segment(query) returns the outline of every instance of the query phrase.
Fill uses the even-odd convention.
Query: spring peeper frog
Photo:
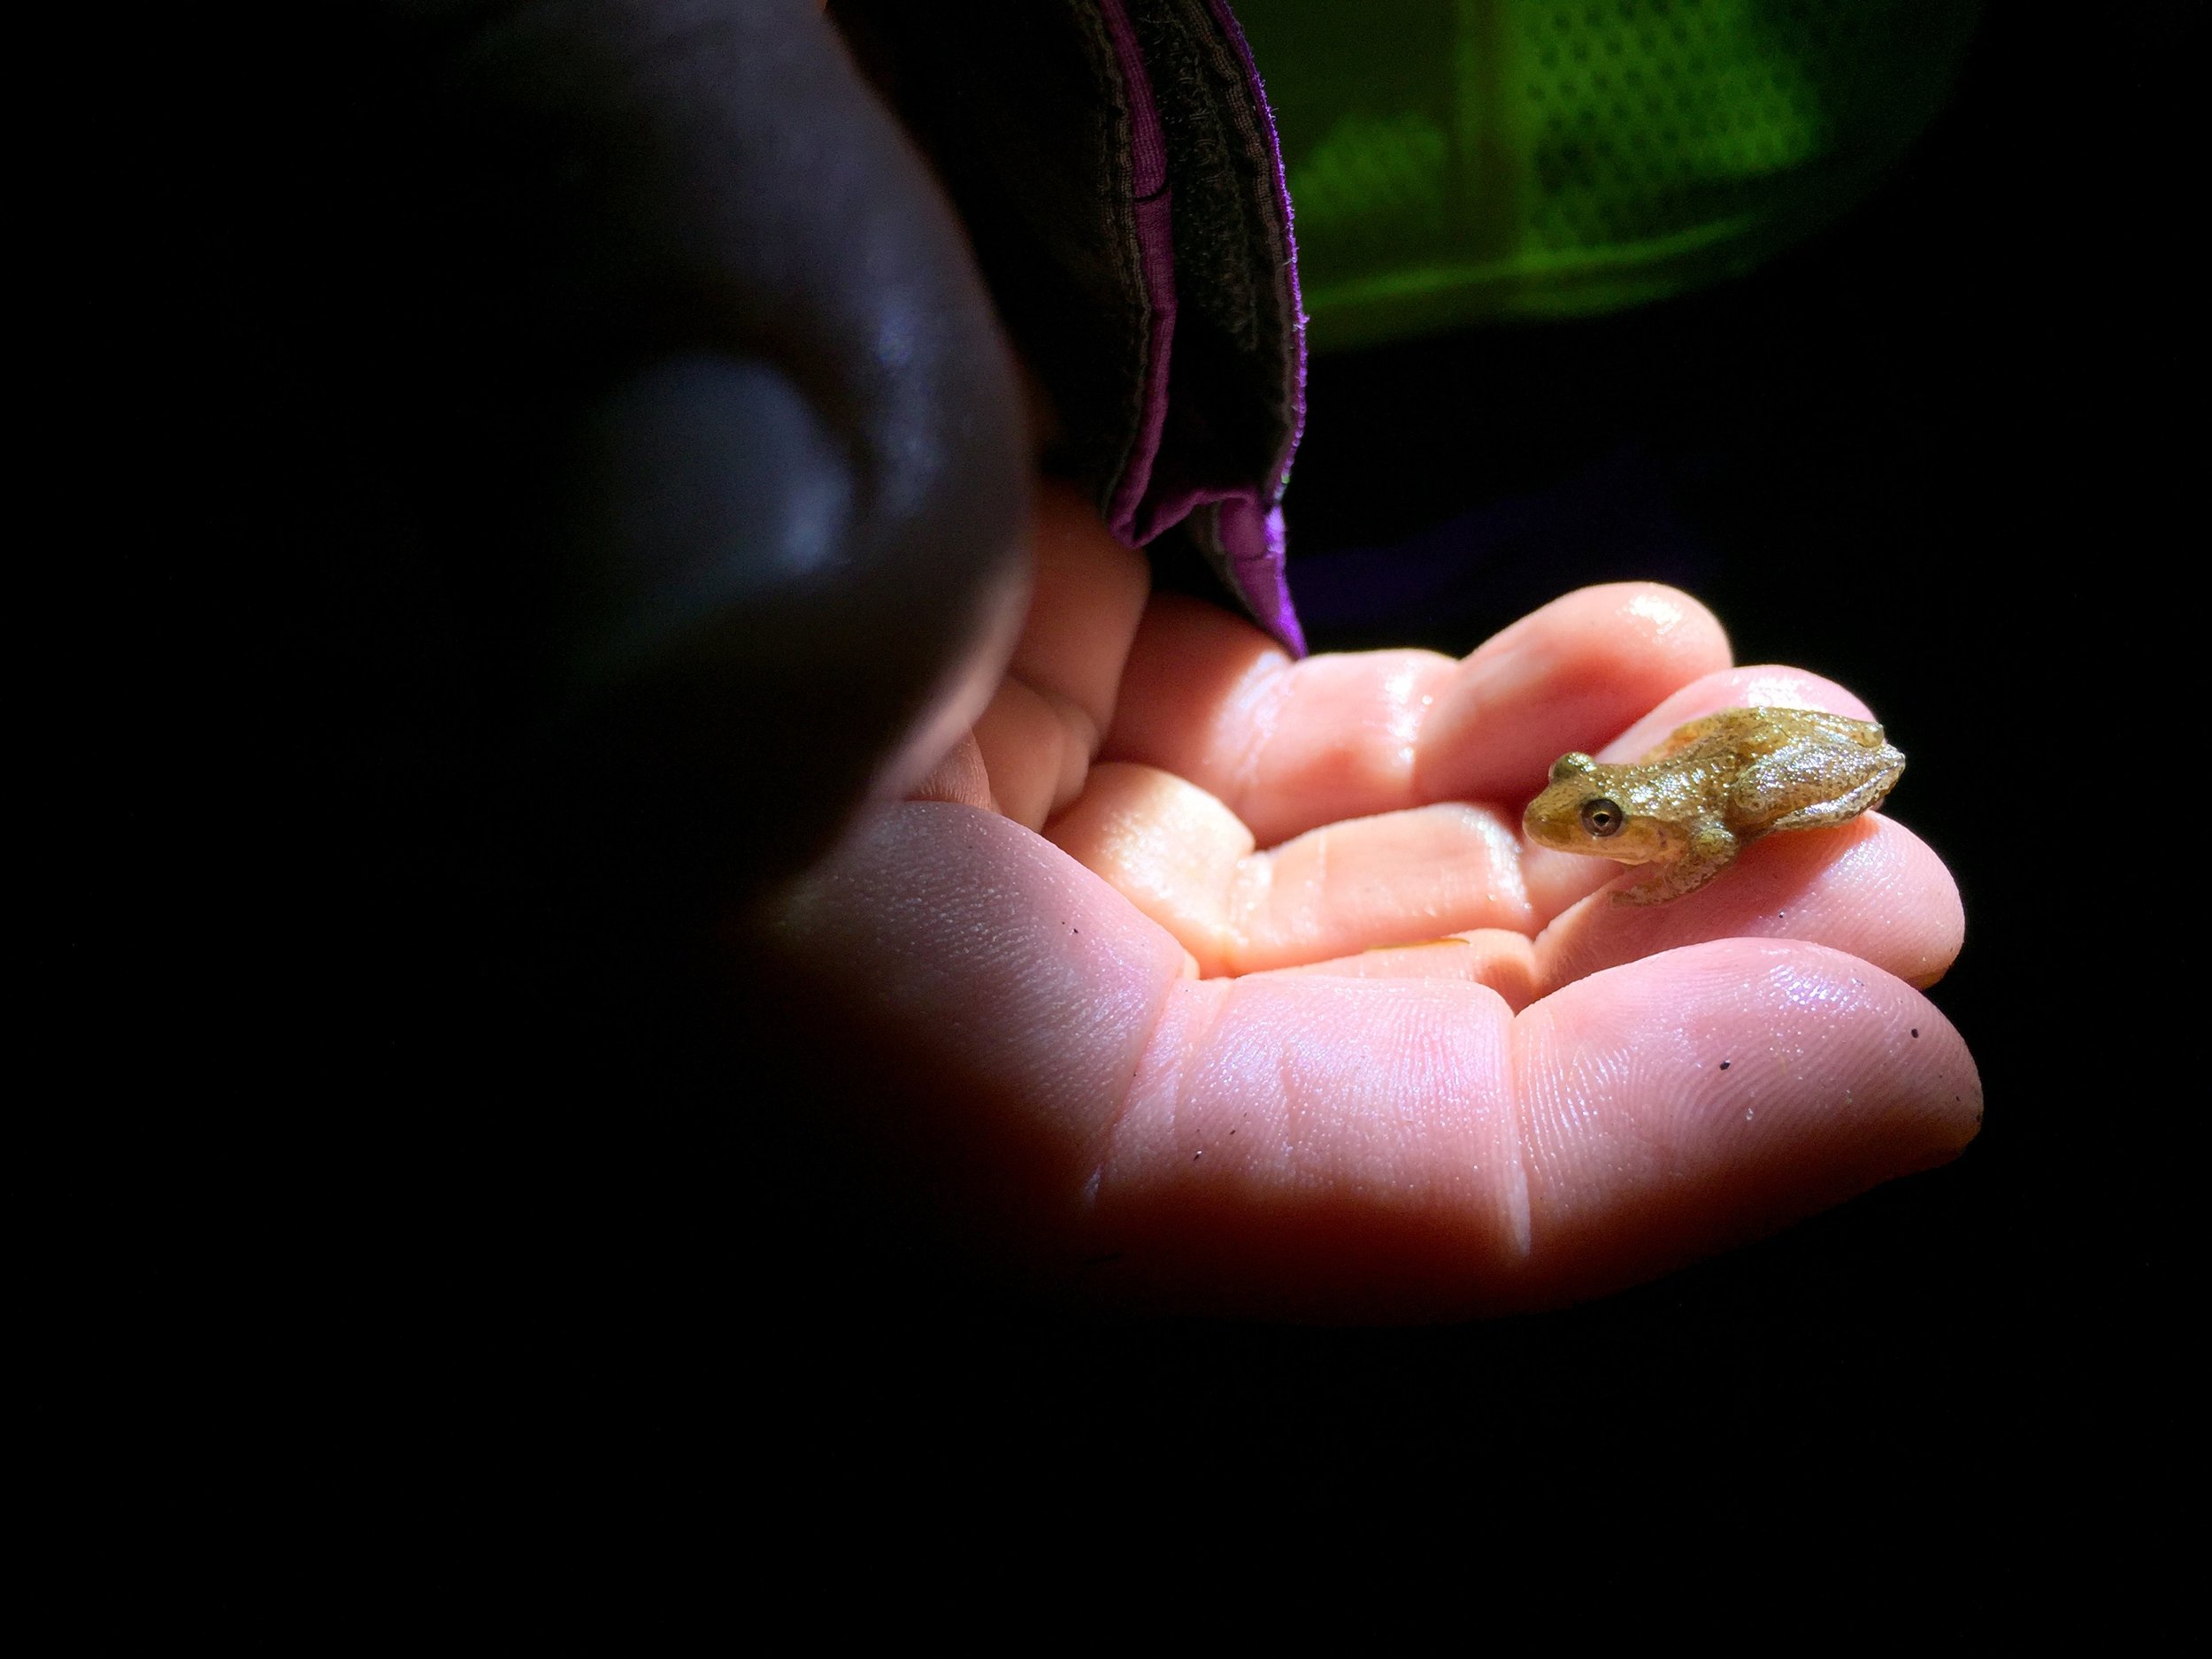
[[[1603,766],[1578,751],[1563,755],[1550,767],[1548,785],[1525,809],[1524,825],[1529,839],[1545,847],[1651,867],[1647,879],[1615,895],[1615,902],[1646,906],[1670,902],[1705,885],[1733,861],[1743,847],[1770,833],[1836,826],[1880,804],[1902,774],[1906,757],[1886,741],[1881,726],[1816,710],[1763,707],[1726,710],[1683,725],[1639,764]]]

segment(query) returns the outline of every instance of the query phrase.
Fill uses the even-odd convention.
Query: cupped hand
[[[833,1010],[841,1059],[882,1079],[864,1131],[895,1147],[900,1173],[996,1256],[1035,1278],[1148,1307],[1344,1319],[1442,1317],[1552,1305],[1642,1279],[1957,1154],[1980,1122],[1980,1082],[1960,1035],[1923,995],[1960,949],[1963,913],[1948,872],[1907,828],[1873,813],[1835,830],[1763,839],[1710,887],[1655,910],[1609,903],[1617,866],[1529,846],[1518,814],[1561,751],[1634,758],[1683,720],[1731,704],[1798,705],[1870,718],[1848,691],[1791,668],[1736,668],[1717,619],[1677,590],[1629,583],[1570,593],[1457,660],[1416,649],[1294,660],[1251,625],[1196,600],[1150,593],[1143,559],[1114,543],[1072,491],[1048,485],[1035,516],[1036,584],[1025,626],[989,709],[911,801],[879,812],[777,902],[762,947],[796,1006]]]

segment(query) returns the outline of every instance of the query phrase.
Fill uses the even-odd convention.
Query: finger
[[[1528,1165],[1536,1283],[1554,1295],[1571,1286],[1599,1287],[1760,1234],[1893,1178],[1949,1160],[1978,1133],[1983,1110],[1979,1076],[1959,1033],[1916,990],[1849,956],[1800,942],[1720,940],[1598,974],[1536,1003],[1517,1022],[1516,1055]],[[1632,1228],[1622,1228],[1622,1203],[1638,1207]]]
[[[1726,637],[1705,608],[1674,590],[1648,584],[1623,584],[1574,593],[1517,624],[1462,661],[1414,650],[1315,657],[1295,664],[1254,627],[1210,606],[1164,596],[1149,607],[1132,651],[1120,707],[1102,755],[1175,772],[1219,797],[1266,847],[1317,825],[1448,800],[1532,793],[1566,734],[1616,731],[1682,685],[1727,663]]]
[[[1034,503],[1033,529],[1037,570],[1031,602],[1008,672],[1041,692],[1064,700],[1088,724],[1086,737],[1092,753],[1110,724],[1127,658],[1149,591],[1151,572],[1143,555],[1120,543],[1105,527],[1090,499],[1073,484],[1051,479],[1040,484]]]
[[[977,724],[974,733],[1000,810],[1033,830],[1076,797],[1113,714],[1124,666],[1149,588],[1149,569],[1141,555],[1115,541],[1086,496],[1071,485],[1051,480],[1039,487],[1031,530],[1037,564],[1026,615],[1003,682]]]
[[[914,1160],[906,1169],[990,1229],[1008,1257],[1094,1293],[1150,1305],[1335,1319],[1433,1317],[1547,1305],[1632,1282],[1956,1154],[1979,1124],[1980,1085],[1958,1035],[1911,987],[1840,953],[1790,941],[1718,941],[1595,974],[1516,1017],[1481,985],[1289,974],[1196,981],[1171,939],[1071,860],[1002,818],[926,804],[887,814],[791,898],[774,936],[780,961],[834,1014],[835,1053],[876,1079],[875,1113]],[[900,1080],[887,1112],[879,1078]]]
[[[1863,719],[1873,718],[1866,705],[1847,688],[1822,677],[1781,664],[1723,669],[1682,686],[1614,736],[1588,732],[1568,748],[1583,749],[1607,764],[1638,761],[1649,753],[1680,725],[1724,708],[1761,706],[1816,709]],[[1529,844],[1523,854],[1525,881],[1537,914],[1547,920],[1594,891],[1615,885],[1624,868],[1608,859],[1574,855]]]
[[[1247,973],[1478,927],[1533,928],[1533,915],[1519,876],[1519,829],[1490,808],[1458,803],[1324,826],[1268,850],[1256,850],[1249,830],[1214,797],[1181,779],[1153,768],[1110,762],[1094,769],[1082,796],[1048,832],[1052,841],[1122,892],[1141,912],[1170,931],[1209,975]]]
[[[223,399],[223,419],[181,423],[184,439],[214,446],[196,471],[219,490],[233,556],[293,603],[311,673],[283,714],[333,745],[328,710],[375,710],[384,753],[428,754],[474,783],[509,747],[528,749],[554,799],[530,803],[534,828],[595,819],[656,849],[549,859],[559,869],[710,865],[742,884],[803,863],[872,789],[895,793],[946,750],[984,706],[1020,615],[1018,541],[1027,482],[1019,397],[1009,355],[964,237],[919,156],[867,88],[811,0],[658,6],[454,4],[317,10],[289,78],[252,74],[236,41],[199,56],[187,170],[210,181],[206,236],[191,238],[209,373],[179,377]],[[228,490],[234,455],[254,454],[266,490]]]
[[[1448,657],[1417,649],[1314,657],[1297,662],[1251,623],[1195,599],[1164,593],[1148,604],[1132,649],[1115,719],[1101,757],[1148,765],[1185,778],[1224,803],[1267,846],[1319,824],[1415,805],[1409,791],[1413,750],[1428,705],[1455,665]]]
[[[1099,1179],[1098,1242],[1131,1294],[1183,1297],[1210,1290],[1212,1308],[1346,1318],[1471,1314],[1551,1304],[1615,1288],[1775,1228],[1893,1176],[1948,1159],[1974,1134],[1980,1110],[1978,1081],[1957,1033],[1911,988],[1818,947],[1724,941],[1600,975],[1514,1018],[1482,988],[1440,982],[1351,981],[1290,975],[1179,987]]]
[[[1935,853],[1901,825],[1870,812],[1828,832],[1765,838],[1747,851],[1722,879],[1673,904],[1649,907],[1616,906],[1609,891],[1590,895],[1551,924],[1535,943],[1536,983],[1539,995],[1608,967],[1709,939],[1761,937],[1801,939],[1847,952],[1917,987],[1930,987],[1942,978],[1963,946],[1964,914],[1955,880]]]
[[[910,791],[908,799],[953,803],[994,811],[1000,810],[991,792],[990,778],[974,733],[967,733]]]
[[[587,311],[571,319],[575,351],[610,350],[614,394],[586,418],[572,541],[576,604],[561,620],[594,709],[594,754],[641,757],[668,784],[625,766],[621,789],[595,791],[649,818],[657,841],[696,819],[703,836],[789,862],[809,856],[865,791],[900,792],[976,718],[997,680],[1023,603],[1020,541],[1027,471],[1013,369],[963,234],[908,139],[860,79],[828,23],[788,2],[767,7],[701,7],[673,32],[619,11],[526,13],[488,27],[474,55],[484,104],[575,163],[581,187],[525,206],[570,225]],[[749,407],[724,388],[759,383],[811,427],[839,490],[826,511],[799,470],[743,463],[758,444]],[[756,495],[729,496],[728,478],[763,480]],[[568,100],[537,88],[582,87]]]
[[[1728,666],[1732,657],[1724,632],[1709,610],[1678,590],[1649,583],[1618,583],[1578,589],[1521,619],[1477,649],[1431,715],[1422,736],[1417,786],[1425,798],[1494,798],[1522,802],[1541,787],[1548,767],[1559,755],[1609,736],[1683,687]]]
[[[1490,808],[1465,803],[1409,810],[1328,825],[1261,851],[1249,827],[1210,792],[1160,769],[1110,762],[1093,770],[1081,796],[1048,831],[1053,841],[1115,886],[1189,950],[1208,976],[1276,970],[1474,930],[1509,929],[1525,933],[1618,875],[1617,864],[1519,846],[1518,826]],[[1867,888],[1866,870],[1888,867],[1880,858],[1855,864],[1842,882],[1819,885],[1824,903],[1791,926],[1754,926],[1864,951],[1903,977],[1924,983],[1956,954],[1960,925],[1956,893],[1939,863],[1924,856],[1895,874],[1896,926],[1841,926],[1832,939],[1816,930],[1830,910],[1850,908],[1834,895]],[[1479,965],[1425,956],[1406,972],[1478,977],[1519,1005],[1573,976],[1635,954],[1636,930],[1582,919],[1541,956],[1501,944],[1482,951]],[[1747,695],[1848,712],[1860,706],[1841,687],[1795,671],[1756,668],[1704,676],[1614,741],[1649,747],[1645,735]],[[1652,931],[1713,938],[1740,904],[1671,916]],[[1755,862],[1805,887],[1819,871],[1816,857]],[[1523,859],[1540,890],[1532,899]]]
[[[1940,979],[1962,948],[1964,916],[1955,881],[1935,853],[1902,826],[1871,812],[1831,832],[1764,839],[1746,852],[1724,879],[1676,903],[1653,907],[1615,906],[1605,890],[1586,896],[1536,936],[1499,929],[1309,964],[1301,972],[1366,978],[1438,978],[1488,985],[1517,1010],[1603,970],[1693,945],[1733,938],[1792,939],[1841,951],[1921,989]]]

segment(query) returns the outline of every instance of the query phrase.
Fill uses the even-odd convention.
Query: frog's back
[[[1762,707],[1724,709],[1679,726],[1639,764],[1643,765],[1674,757],[1748,764],[1809,736],[1822,737],[1875,751],[1886,747],[1885,733],[1881,725],[1816,710]]]

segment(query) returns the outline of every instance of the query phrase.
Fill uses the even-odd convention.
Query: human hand
[[[862,1133],[896,1147],[896,1175],[1036,1278],[1139,1305],[1330,1318],[1439,1317],[1550,1305],[1632,1283],[1957,1154],[1980,1121],[1979,1079],[1958,1033],[1923,996],[1959,950],[1963,915],[1948,872],[1909,830],[1872,813],[1830,833],[1764,839],[1708,890],[1657,910],[1614,907],[1601,893],[1617,867],[1526,846],[1518,812],[1563,750],[1633,757],[1684,719],[1732,703],[1800,704],[1868,716],[1842,687],[1792,669],[1733,667],[1717,621],[1678,591],[1633,583],[1571,593],[1456,661],[1418,650],[1291,660],[1252,626],[1192,599],[1149,594],[1142,560],[1112,542],[1072,492],[1048,486],[1036,517],[1038,580],[1025,629],[989,709],[911,803],[884,811],[780,898],[759,939],[801,1056],[833,1031],[841,1053],[810,1056],[873,1081]]]

